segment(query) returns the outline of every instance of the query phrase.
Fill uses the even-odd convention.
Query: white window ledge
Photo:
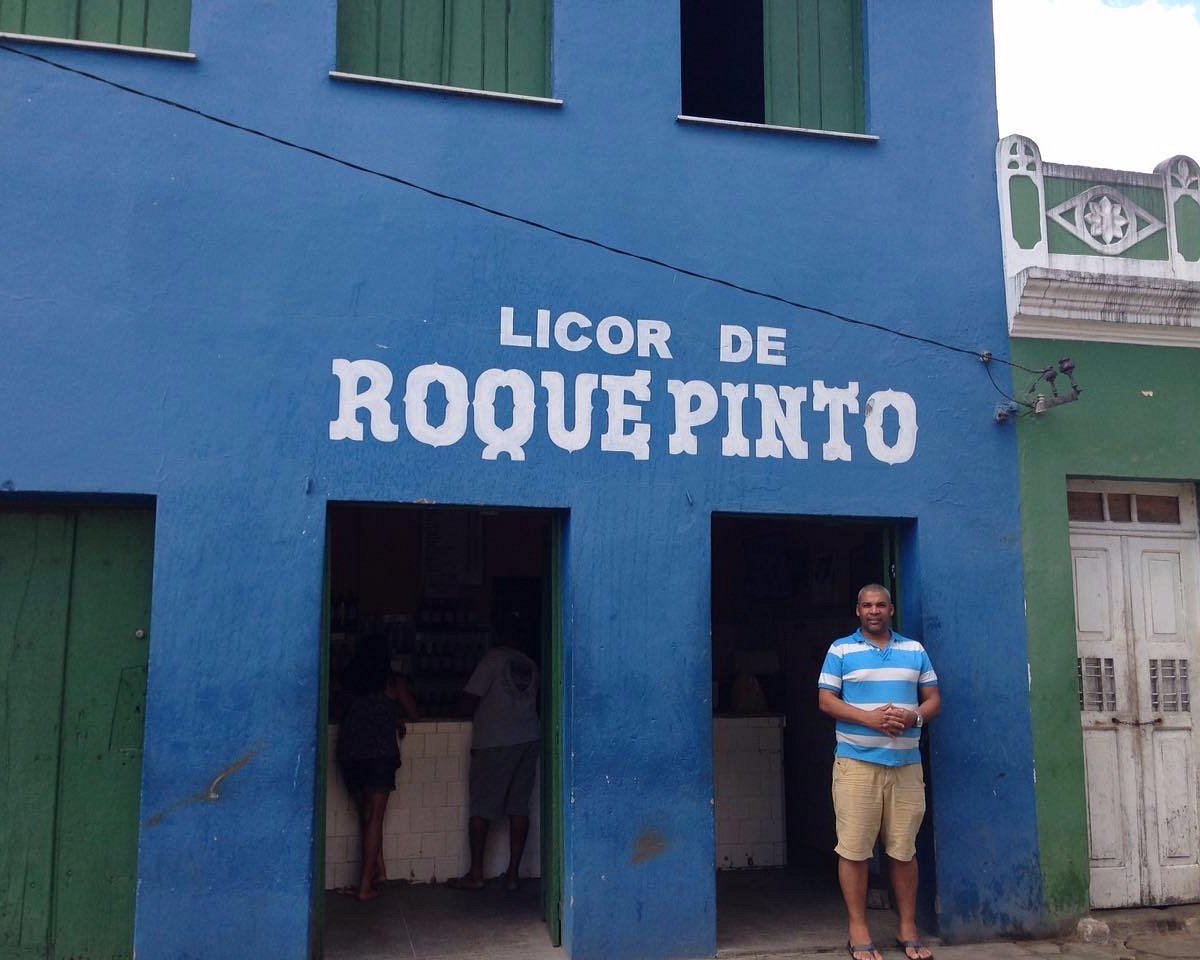
[[[342,72],[330,71],[329,76],[335,80],[366,83],[469,97],[474,97],[547,106],[562,106],[564,102],[560,99],[452,86]]]
[[[1153,277],[1132,277],[1035,267],[1029,267],[1012,279],[1015,308],[1009,325],[1012,337],[1075,340],[1200,348],[1200,283]]]
[[[96,50],[188,61],[196,61],[196,54],[188,51],[179,51],[120,44],[14,33],[8,32],[0,32],[0,40],[27,42],[80,49]]]
[[[700,117],[685,115],[677,115],[677,122],[758,131],[865,142],[878,142],[880,138],[875,135],[768,124]]]

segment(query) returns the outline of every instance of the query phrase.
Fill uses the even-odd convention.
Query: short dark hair
[[[887,598],[889,604],[893,603],[892,596],[890,590],[882,585],[877,583],[870,583],[860,588],[857,595],[857,602],[861,602],[862,595],[867,592],[878,592],[884,594]]]

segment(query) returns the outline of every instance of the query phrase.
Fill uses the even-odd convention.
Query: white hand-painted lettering
[[[669,435],[669,454],[697,454],[698,442],[694,432],[695,428],[711,422],[718,411],[718,400],[716,391],[712,385],[704,381],[696,380],[690,381],[668,380],[667,389],[675,398],[675,430]]]
[[[808,393],[806,387],[779,386],[778,391],[770,385],[755,384],[754,395],[761,405],[762,434],[755,444],[755,457],[760,458],[782,458],[785,444],[791,458],[804,460],[808,458],[808,445],[802,437],[801,412]]]
[[[719,357],[721,362],[736,363],[744,362],[752,355],[754,348],[754,339],[749,330],[742,326],[729,324],[720,326],[720,352]]]
[[[649,357],[652,348],[661,359],[671,359],[672,355],[667,343],[671,335],[671,327],[663,321],[648,319],[638,319],[637,323],[638,337],[638,345],[637,356],[642,357]]]
[[[501,452],[507,453],[513,461],[525,461],[524,445],[533,435],[535,414],[534,383],[526,372],[516,369],[506,370],[490,369],[483,372],[477,379],[472,403],[476,436],[485,444],[482,455],[484,460],[495,460]],[[497,426],[495,404],[497,389],[508,388],[513,396],[512,421],[509,427]]]
[[[812,404],[814,411],[823,411],[828,409],[828,438],[821,448],[824,461],[852,461],[852,451],[845,439],[844,426],[844,416],[847,411],[856,415],[859,411],[858,397],[859,383],[852,381],[844,388],[829,388],[822,380],[815,380],[813,384],[813,393]]]
[[[727,404],[727,432],[722,441],[722,455],[728,457],[750,457],[750,440],[743,434],[743,405],[749,394],[749,385],[723,382],[721,386],[721,393]]]
[[[368,410],[372,435],[375,439],[386,442],[396,441],[399,427],[391,420],[391,407],[387,399],[393,384],[393,372],[385,365],[377,361],[366,359],[351,362],[345,359],[333,359],[331,372],[339,378],[339,405],[338,418],[329,424],[329,436],[331,440],[363,441],[363,426],[357,419],[357,409]],[[367,389],[360,392],[357,385],[362,378],[368,381]]]
[[[584,332],[593,329],[593,323],[585,314],[575,311],[564,311],[551,323],[551,310],[537,308],[534,334],[518,332],[519,323],[513,306],[501,306],[499,323],[499,342],[501,346],[548,349],[553,343],[561,349],[571,352],[582,352],[595,342],[603,352],[617,356],[629,353],[635,346],[638,357],[650,357],[652,352],[662,359],[673,359],[668,344],[672,331],[669,324],[660,320],[642,318],[633,323],[622,315],[608,315],[594,326],[594,337]]]
[[[757,332],[757,362],[761,365],[786,365],[786,357],[784,352],[786,348],[785,341],[787,331],[783,328],[765,327],[758,327]]]
[[[574,426],[567,429],[566,422],[564,377],[560,372],[546,371],[541,374],[541,383],[547,394],[547,430],[551,440],[556,446],[569,452],[581,450],[590,442],[592,430],[593,395],[599,384],[599,378],[597,374],[586,373],[578,375],[575,380],[574,406],[575,410]]]
[[[649,441],[651,429],[649,424],[641,422],[642,410],[641,405],[628,402],[626,397],[631,396],[642,404],[648,402],[651,396],[650,385],[651,375],[649,370],[637,370],[632,376],[601,375],[601,387],[608,395],[608,425],[601,437],[601,450],[616,452],[628,452],[637,460],[649,460]],[[632,423],[632,430],[624,429]]]
[[[419,366],[412,370],[407,379],[404,400],[406,425],[412,437],[420,442],[436,447],[452,445],[465,435],[468,418],[468,385],[465,376],[456,368],[433,363]],[[434,383],[440,383],[446,394],[446,407],[444,419],[438,427],[430,424],[427,400],[429,388]]]
[[[533,339],[527,334],[515,334],[514,329],[514,311],[513,307],[503,306],[500,312],[500,336],[499,341],[502,346],[530,347]]]
[[[873,392],[867,399],[864,426],[869,451],[875,459],[893,465],[906,462],[914,455],[918,428],[916,406],[913,397],[907,393],[891,390]],[[897,411],[899,425],[896,441],[890,445],[886,441],[883,424],[884,413],[889,407]]]
[[[603,318],[596,328],[596,342],[604,352],[613,355],[622,355],[630,350],[634,344],[635,336],[633,325],[625,317],[613,315]]]

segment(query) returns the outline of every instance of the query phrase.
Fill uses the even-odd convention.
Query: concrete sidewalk
[[[1001,941],[947,946],[931,944],[938,960],[1075,960],[1200,960],[1200,904],[1175,907],[1097,912],[1081,921],[1073,936],[1043,940]],[[818,951],[789,953],[744,953],[721,951],[722,960],[823,960],[847,956],[843,948]],[[900,948],[880,942],[879,947],[886,960],[903,960],[904,955]]]

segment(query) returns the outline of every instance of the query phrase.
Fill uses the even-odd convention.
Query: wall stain
[[[634,852],[630,863],[642,863],[661,855],[667,850],[667,841],[662,831],[655,827],[646,827],[634,841]]]
[[[170,814],[197,803],[219,801],[220,797],[219,788],[224,779],[247,765],[267,747],[264,745],[251,750],[218,772],[209,783],[205,790],[184,799],[171,806],[152,815],[144,823],[150,828],[158,825]]]

